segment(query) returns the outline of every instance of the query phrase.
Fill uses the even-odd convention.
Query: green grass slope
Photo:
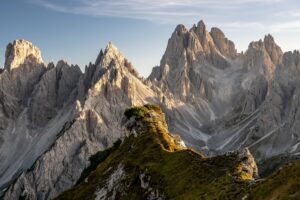
[[[83,173],[82,177],[77,185],[73,188],[61,194],[56,200],[64,200],[116,199],[133,200],[140,199],[164,199],[185,200],[206,199],[211,200],[215,199],[226,200],[242,199],[250,190],[251,176],[243,170],[243,162],[238,157],[238,155],[233,153],[226,156],[221,156],[210,158],[206,158],[200,154],[190,149],[183,148],[180,144],[179,138],[170,136],[164,115],[159,107],[152,105],[144,105],[146,106],[129,109],[124,113],[127,119],[126,127],[128,135],[121,144],[115,145],[110,149],[97,154],[100,158],[96,163],[92,161],[91,167]],[[97,160],[94,156],[92,160]]]
[[[250,193],[251,193],[250,198],[252,200],[300,200],[300,163],[298,162],[296,163],[291,163],[283,167],[267,178],[254,186]]]

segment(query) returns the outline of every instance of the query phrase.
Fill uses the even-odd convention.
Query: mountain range
[[[239,53],[232,41],[228,39],[220,29],[214,28],[208,31],[203,21],[189,29],[182,25],[178,25],[170,38],[159,66],[154,67],[148,79],[141,77],[133,66],[118,50],[112,43],[108,44],[104,51],[101,50],[94,63],[87,65],[83,73],[77,65],[70,65],[65,61],[45,64],[39,49],[26,40],[17,40],[7,45],[5,56],[5,64],[0,76],[0,189],[3,199],[53,199],[63,192],[78,184],[83,172],[91,166],[91,156],[112,148],[117,141],[122,140],[121,148],[125,151],[130,137],[124,119],[124,113],[127,108],[149,104],[158,104],[166,116],[168,126],[166,140],[177,135],[180,139],[180,145],[175,145],[174,149],[164,148],[172,152],[187,148],[195,149],[183,151],[196,160],[204,156],[208,158],[208,165],[215,158],[228,159],[237,152],[252,153],[262,175],[270,173],[282,164],[298,158],[300,151],[300,113],[298,109],[300,101],[300,52],[283,52],[271,35],[267,35],[261,40],[250,43],[247,51]],[[162,192],[168,196],[167,191],[152,186],[149,194]],[[226,179],[226,173],[218,171],[217,179]],[[238,159],[225,169],[235,174],[231,169],[239,160]],[[113,166],[121,172],[125,170],[123,165]],[[206,164],[201,162],[198,167],[202,170],[206,169]],[[106,193],[112,193],[106,184]],[[114,154],[125,153],[118,149]],[[211,168],[223,167],[215,164]],[[137,163],[142,158],[137,155]],[[107,166],[111,161],[104,160]],[[196,172],[188,176],[197,176]],[[195,189],[196,194],[202,193]],[[176,160],[181,163],[186,161]]]

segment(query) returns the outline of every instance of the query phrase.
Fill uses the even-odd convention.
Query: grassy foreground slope
[[[255,185],[254,186],[250,193],[251,194],[249,199],[254,200],[300,200],[300,163],[291,163],[283,167],[270,176],[263,181]]]
[[[249,166],[246,166],[250,158],[246,156],[244,157],[237,153],[231,153],[225,156],[221,156],[210,158],[206,158],[200,154],[190,149],[186,149],[183,145],[179,137],[174,137],[169,134],[164,115],[159,107],[152,105],[144,105],[146,106],[128,109],[125,113],[126,136],[123,142],[115,145],[106,151],[97,153],[100,159],[93,157],[91,165],[83,174],[77,185],[73,188],[61,194],[57,199],[59,200],[112,199],[176,199],[180,200],[209,199],[219,199],[226,200],[241,199],[248,196],[253,177],[253,172],[249,171]]]

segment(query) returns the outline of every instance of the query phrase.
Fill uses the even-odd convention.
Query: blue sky
[[[56,62],[60,59],[64,59],[73,64],[78,64],[83,68],[89,61],[93,62],[101,48],[105,47],[108,42],[112,41],[134,65],[141,74],[146,76],[150,73],[153,66],[158,65],[165,49],[168,40],[176,25],[180,23],[190,27],[201,19],[205,21],[208,28],[216,26],[222,29],[228,38],[234,41],[238,50],[245,50],[250,42],[264,37],[266,33],[271,33],[284,51],[296,49],[300,49],[300,3],[295,0],[166,0],[154,0],[150,1],[144,0],[2,0],[0,6],[0,65],[4,64],[4,52],[7,44],[15,39],[22,38],[31,41],[41,49],[43,57],[46,62],[52,61]]]

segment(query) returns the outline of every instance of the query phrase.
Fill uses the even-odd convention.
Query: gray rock
[[[89,165],[89,157],[99,151],[108,148],[118,139],[124,137],[121,123],[125,109],[134,105],[138,106],[150,102],[157,102],[154,92],[138,78],[132,68],[129,68],[126,60],[120,52],[110,43],[102,55],[97,60],[95,65],[91,64],[86,70],[86,73],[79,78],[78,87],[81,90],[77,92],[78,96],[85,96],[83,105],[78,100],[72,108],[76,114],[71,122],[67,122],[50,148],[40,156],[29,170],[25,170],[17,180],[10,186],[5,194],[4,199],[17,199],[21,197],[28,199],[51,199],[63,191],[71,187],[76,183],[80,176],[82,171]],[[57,74],[60,64],[45,74],[45,79],[53,73]],[[47,84],[51,85],[52,81],[45,80]],[[54,88],[44,94],[51,94]],[[72,79],[68,79],[69,84],[73,82]],[[58,102],[53,100],[53,105]],[[80,94],[86,90],[86,94]],[[40,98],[44,95],[36,95]],[[84,88],[87,86],[91,87],[88,89]],[[88,73],[94,71],[91,75]]]
[[[111,42],[105,50],[100,52],[94,64],[90,63],[82,74],[77,66],[70,66],[62,60],[56,66],[49,64],[47,68],[43,63],[38,49],[27,41],[18,41],[8,45],[4,70],[0,75],[0,190],[9,186],[3,199],[50,199],[74,185],[85,167],[89,165],[89,156],[112,145],[119,138],[123,138],[122,116],[125,109],[132,106],[148,103],[160,104],[166,115],[170,132],[180,135],[186,145],[194,148],[208,155],[216,155],[247,148],[253,153],[256,160],[261,161],[280,155],[297,155],[300,151],[299,126],[300,122],[299,105],[300,55],[299,51],[283,53],[270,34],[258,42],[252,42],[244,55],[237,52],[233,44],[220,29],[214,28],[208,33],[203,20],[189,30],[182,25],[178,25],[168,42],[166,51],[159,66],[155,67],[147,80],[143,80],[125,57],[124,57]],[[247,150],[242,152],[249,167],[247,171],[256,177],[257,171]]]

